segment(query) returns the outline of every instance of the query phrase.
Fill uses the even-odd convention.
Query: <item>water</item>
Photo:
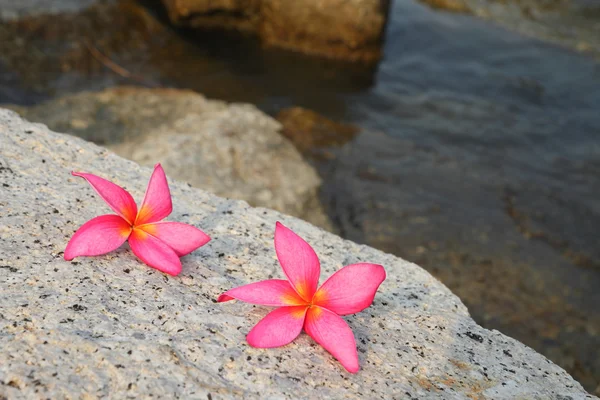
[[[348,96],[345,118],[370,130],[342,150],[335,163],[320,167],[327,181],[322,196],[345,236],[411,259],[430,270],[463,299],[476,319],[485,326],[496,328],[534,347],[562,365],[593,392],[600,380],[600,313],[600,233],[600,68],[595,59],[511,33],[470,17],[438,13],[411,2],[395,2],[383,60],[374,79],[374,85],[364,92]]]
[[[198,34],[165,28],[160,16],[156,19],[129,0],[91,12],[0,26],[0,102],[30,104],[67,93],[124,84],[191,88],[213,98],[254,103],[271,114],[287,106],[305,106],[333,119],[354,123],[364,131],[341,149],[333,149],[334,160],[313,160],[324,179],[322,200],[344,237],[403,256],[427,268],[461,297],[476,320],[489,328],[498,329],[537,349],[564,367],[592,393],[600,384],[600,234],[600,65],[595,56],[587,56],[502,29],[474,17],[436,12],[411,0],[396,0],[392,6],[383,59],[377,67],[353,66],[264,49],[258,43],[235,36]],[[94,59],[81,40],[85,39],[135,76],[135,80],[119,76]]]

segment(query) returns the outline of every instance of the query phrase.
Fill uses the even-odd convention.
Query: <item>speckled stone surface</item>
[[[371,248],[357,245],[298,220],[266,209],[251,208],[245,202],[222,199],[201,190],[170,181],[175,210],[169,219],[194,224],[213,236],[212,242],[183,259],[183,272],[178,278],[169,277],[144,265],[125,247],[104,256],[64,261],[61,255],[69,238],[81,223],[110,210],[86,183],[69,175],[70,170],[83,170],[98,174],[126,187],[139,202],[151,172],[104,149],[71,136],[52,133],[42,125],[26,123],[11,111],[0,110],[0,398],[158,398],[319,398],[570,399],[592,399],[566,372],[529,348],[503,334],[478,327],[458,298],[420,267]],[[265,350],[249,348],[244,336],[269,310],[239,302],[215,303],[217,296],[230,287],[273,277],[283,278],[272,244],[275,221],[280,220],[311,243],[322,261],[322,278],[350,262],[369,261],[385,265],[388,275],[369,310],[346,318],[357,338],[361,372],[350,375],[325,351],[304,334],[286,347]]]

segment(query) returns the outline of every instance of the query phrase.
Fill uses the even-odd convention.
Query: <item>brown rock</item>
[[[461,13],[470,13],[471,9],[467,6],[463,0],[420,0],[421,2],[426,4],[434,8],[440,9],[452,12]]]
[[[389,6],[389,0],[304,0],[300,1],[274,0],[163,0],[171,20],[174,24],[206,29],[219,28],[236,30],[258,35],[264,44],[315,55],[353,61],[377,61],[380,57],[380,49]]]
[[[384,30],[389,4],[388,0],[310,0],[298,1],[276,0],[264,0],[262,7],[262,21],[260,35],[264,43],[310,54],[342,59],[374,61],[380,58],[380,46]]]
[[[314,156],[318,156],[319,151],[326,147],[340,146],[354,138],[358,131],[357,127],[352,125],[335,122],[326,118],[311,110],[305,109],[301,107],[293,107],[282,110],[278,113],[276,118],[283,126],[282,134],[290,139],[301,153]]]
[[[193,27],[210,28],[221,28],[237,30],[244,32],[255,32],[260,20],[261,0],[162,0],[165,6],[172,22],[178,25],[184,25]]]

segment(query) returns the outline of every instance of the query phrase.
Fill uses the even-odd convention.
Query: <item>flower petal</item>
[[[133,198],[125,189],[109,181],[95,175],[87,173],[76,172],[72,172],[72,175],[84,178],[95,190],[108,205],[118,214],[131,224],[132,224],[136,217],[137,211],[137,207]]]
[[[175,276],[180,273],[182,268],[180,260],[175,251],[166,244],[157,238],[140,229],[133,229],[129,241],[130,246],[135,255],[141,259],[145,263],[150,266],[168,274]]]
[[[304,329],[312,338],[334,356],[344,367],[348,371],[352,373],[358,372],[359,368],[357,351],[354,336],[350,328],[344,320],[336,314],[322,307],[314,306],[309,309],[305,320]]]
[[[320,274],[320,263],[316,254],[310,245],[299,236],[279,222],[277,222],[275,233],[275,247],[278,258],[284,272],[290,282],[299,295],[305,300],[310,302],[317,288]]]
[[[266,280],[237,287],[226,292],[218,297],[218,303],[235,299],[254,304],[269,306],[287,306],[306,305],[305,301],[301,299],[287,280]]]
[[[252,347],[265,348],[279,347],[287,344],[293,341],[301,332],[305,317],[307,308],[306,306],[297,306],[293,307],[281,307],[271,312],[266,316],[251,330],[247,336],[247,341]]]
[[[96,217],[82,225],[73,236],[67,245],[64,254],[65,260],[69,261],[78,256],[94,256],[104,254],[114,250],[121,246],[127,239],[131,231],[131,228],[128,222],[118,215],[104,215]]]
[[[192,225],[176,222],[158,222],[154,223],[141,225],[136,227],[156,237],[172,248],[179,257],[186,255],[197,249],[210,241],[210,237],[203,232]]]
[[[161,165],[156,164],[148,185],[144,198],[134,225],[140,225],[154,222],[162,220],[170,214],[172,210],[172,205],[171,196],[165,173]]]
[[[313,299],[313,304],[324,307],[334,312],[339,315],[344,315],[356,313],[370,306],[377,290],[381,283],[385,280],[386,276],[384,268],[380,265],[365,263],[360,263],[349,265],[339,270],[330,277],[317,291]]]

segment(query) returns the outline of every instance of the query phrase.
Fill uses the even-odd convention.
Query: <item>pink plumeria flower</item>
[[[207,243],[211,239],[205,233],[193,226],[177,222],[159,222],[170,214],[172,210],[171,196],[165,174],[160,164],[156,164],[139,211],[133,198],[127,191],[115,184],[92,174],[77,172],[72,172],[72,175],[84,178],[96,191],[117,215],[104,215],[96,217],[81,226],[70,240],[64,252],[64,259],[69,261],[78,256],[95,256],[104,254],[119,248],[127,239],[134,254],[148,265],[173,276],[180,274],[182,268],[180,258]]]
[[[335,273],[319,288],[320,262],[312,247],[300,237],[277,221],[275,233],[275,247],[278,259],[288,280],[273,279],[257,282],[231,289],[220,296],[217,301],[223,302],[235,299],[254,304],[279,307],[263,318],[247,335],[247,341],[252,347],[267,348],[283,346],[293,341],[300,333],[302,329],[329,352],[351,373],[356,373],[359,369],[358,357],[354,335],[350,328],[340,316],[356,313],[370,306],[377,290],[386,277],[385,269],[380,265],[365,263],[352,264],[344,267]]]

